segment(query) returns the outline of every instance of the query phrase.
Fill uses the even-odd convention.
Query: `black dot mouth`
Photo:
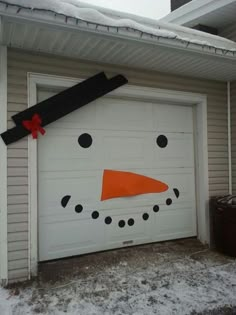
[[[112,223],[112,219],[109,215],[108,217],[106,217],[104,221],[106,222],[104,223],[108,225]]]
[[[128,224],[129,226],[133,226],[135,222],[133,218],[131,218],[128,220]]]
[[[68,203],[71,198],[71,195],[65,195],[61,200],[61,204],[64,209],[66,207]]]
[[[98,219],[99,217],[99,212],[97,211],[93,211],[91,215],[93,219]]]
[[[81,213],[83,210],[83,206],[80,204],[79,204],[75,206],[75,212],[77,213]]]
[[[131,227],[135,224],[135,220],[133,218],[129,218],[127,221],[123,219],[120,219],[118,222],[118,227],[120,228],[124,228],[127,224],[130,228]],[[108,216],[104,219],[104,221],[106,225],[110,225],[113,222],[112,217]]]
[[[177,199],[179,198],[180,194],[179,190],[176,188],[173,189],[175,195]]]
[[[159,209],[159,205],[154,205],[153,208],[153,210],[155,213],[159,212],[160,208]]]
[[[135,222],[134,218],[129,218],[127,221],[123,219],[118,220],[118,226],[123,229],[126,225],[130,227],[134,226]],[[66,208],[71,198],[71,195],[65,195],[61,200],[61,207]],[[83,211],[83,207],[80,203],[74,206],[74,211],[79,214]],[[113,220],[111,216],[106,216],[103,222],[107,225],[111,225],[113,222]],[[91,218],[95,220],[99,218],[100,214],[97,210],[91,212]],[[148,221],[150,217],[149,213],[146,212],[142,214],[142,217],[143,221]],[[155,204],[152,209],[154,213],[158,213],[160,210],[160,206],[157,204]],[[180,194],[179,190],[177,188],[173,188],[173,191],[177,199],[179,198]],[[173,201],[171,198],[167,198],[165,202],[167,206],[168,206],[172,205]]]
[[[144,213],[142,217],[144,221],[147,221],[149,218],[149,214],[148,213]]]
[[[124,228],[126,224],[124,220],[120,220],[118,224],[120,228]]]

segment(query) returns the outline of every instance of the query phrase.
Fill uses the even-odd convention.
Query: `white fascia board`
[[[191,22],[216,10],[226,6],[236,1],[234,0],[194,0],[172,12],[160,20],[160,21],[165,22],[174,23],[173,24],[189,26]]]
[[[8,270],[7,231],[7,148],[4,142],[0,138],[0,202],[0,284],[5,285],[7,284],[8,276]],[[2,38],[0,37],[0,129],[0,133],[6,131],[7,127],[7,47],[2,45]],[[2,22],[0,16],[0,36],[1,36],[2,32]]]
[[[212,44],[207,45],[203,43],[202,45],[198,43],[198,40],[193,39],[188,42],[167,38],[157,37],[159,38],[154,38],[150,35],[144,33],[141,37],[138,32],[133,32],[126,30],[121,29],[121,30],[115,32],[109,31],[108,27],[101,26],[93,27],[88,26],[86,22],[82,23],[78,28],[78,24],[71,24],[63,22],[54,19],[52,20],[45,20],[38,18],[19,16],[13,16],[9,14],[4,16],[4,22],[11,21],[11,22],[33,24],[37,23],[39,28],[41,27],[54,29],[56,31],[68,29],[71,33],[83,32],[89,36],[99,36],[104,38],[111,38],[117,41],[122,41],[137,42],[144,45],[149,44],[157,46],[165,47],[167,49],[176,49],[190,54],[194,52],[198,54],[209,56],[214,56],[222,59],[222,62],[227,61],[235,60],[236,54],[236,45],[235,43],[225,39],[223,39],[222,45],[223,47],[221,48]],[[191,33],[191,31],[198,32],[195,30],[191,30],[184,27],[178,26],[178,28],[185,29]],[[228,43],[232,43],[232,47],[226,48],[222,48],[228,46]],[[207,37],[204,32],[203,35]],[[214,35],[208,34],[212,37]],[[169,26],[173,27],[172,25]]]

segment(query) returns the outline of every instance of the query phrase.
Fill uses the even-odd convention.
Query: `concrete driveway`
[[[97,315],[123,314],[148,315],[156,314],[165,315],[228,314],[236,314],[236,260],[210,250],[195,239],[185,239],[111,251],[47,263],[41,265],[39,279],[23,285],[14,286],[6,290],[0,289],[0,315],[46,314]]]

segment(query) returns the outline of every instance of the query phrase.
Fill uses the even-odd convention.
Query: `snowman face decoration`
[[[104,169],[103,171],[101,183],[101,196],[100,200],[102,203],[119,198],[129,198],[131,202],[133,198],[139,195],[150,194],[160,194],[172,190],[176,199],[180,194],[178,188],[170,188],[165,182],[146,176],[145,175],[127,171],[110,169]],[[78,144],[83,150],[87,150],[93,146],[93,137],[88,133],[83,133],[78,138]],[[168,145],[168,138],[164,135],[158,135],[156,139],[155,145],[164,150]],[[135,219],[131,217],[127,220],[123,219],[119,219],[118,226],[122,229],[126,224],[131,227],[135,224]],[[71,199],[72,196],[68,194],[62,197],[61,202],[61,207],[66,208]],[[84,205],[80,204],[76,204],[74,207],[74,211],[79,214],[84,211]],[[106,215],[103,222],[107,225],[109,225],[113,223],[112,215]],[[95,220],[99,218],[100,214],[98,210],[91,211],[91,219]],[[160,208],[159,204],[153,204],[153,212],[155,213],[159,212]],[[142,219],[146,222],[149,218],[148,212],[142,212]],[[169,196],[165,201],[166,205],[170,206],[173,201]]]

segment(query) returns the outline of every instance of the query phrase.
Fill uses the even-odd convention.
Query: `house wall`
[[[133,70],[125,68],[86,62],[59,57],[36,54],[9,49],[8,58],[8,128],[12,127],[11,116],[16,113],[27,108],[27,72],[50,74],[71,77],[84,77],[93,75],[100,71],[106,71],[107,74],[112,75],[119,73],[126,75],[130,83],[133,84],[168,89],[207,94],[208,102],[208,122],[209,182],[210,196],[219,195],[228,193],[228,153],[227,130],[227,90],[226,83],[180,77],[161,73]],[[9,278],[10,282],[24,280],[28,277],[28,191],[28,181],[27,138],[8,146],[8,224]]]
[[[236,82],[232,82],[231,85],[231,120],[232,148],[232,190],[233,194],[236,194]],[[227,38],[236,42],[236,22],[220,31],[219,35],[223,37]]]
[[[232,188],[233,194],[236,194],[236,81],[235,81],[231,83],[231,125],[232,143]]]
[[[224,37],[231,40],[236,41],[236,23],[233,24],[229,26],[228,26],[222,30],[220,30],[218,35],[222,37]]]

